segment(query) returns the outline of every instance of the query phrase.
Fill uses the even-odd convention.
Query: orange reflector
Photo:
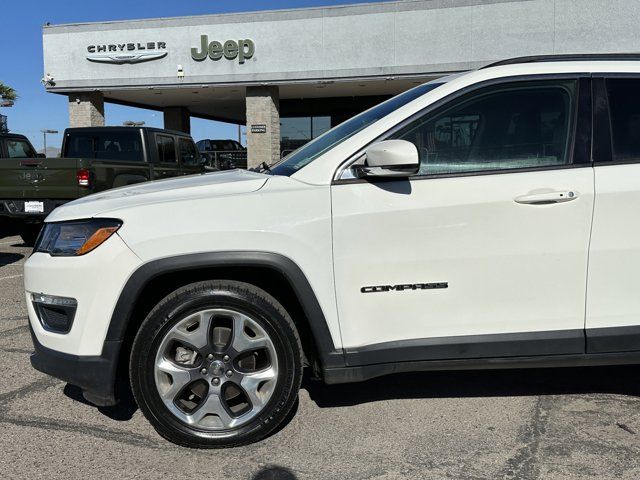
[[[85,254],[91,251],[100,245],[110,237],[114,233],[118,230],[119,227],[105,227],[99,229],[77,250],[76,254],[81,255]]]

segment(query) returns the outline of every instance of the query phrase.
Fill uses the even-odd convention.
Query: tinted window
[[[143,161],[142,143],[140,133],[136,130],[130,131],[107,131],[99,133],[89,132],[70,132],[67,136],[65,144],[65,151],[64,156],[68,158],[88,158],[121,161]]]
[[[36,158],[36,153],[27,141],[21,139],[17,139],[7,138],[6,143],[9,158]]]
[[[234,151],[242,148],[237,142],[230,140],[212,140],[210,146],[211,150],[220,151]]]
[[[370,125],[412,101],[443,84],[441,83],[428,83],[411,89],[376,106],[342,123],[289,155],[271,169],[271,174],[289,176],[305,166],[324,153]]]
[[[551,166],[567,164],[570,160],[569,143],[571,128],[575,82],[556,84],[541,82],[534,84],[513,84],[485,90],[450,104],[438,113],[426,115],[392,137],[413,142],[418,149],[421,165],[420,174],[437,174]]]
[[[612,137],[612,152],[614,160],[628,160],[640,158],[640,80],[632,79],[608,79],[606,82],[610,109]]]
[[[175,148],[175,143],[173,137],[162,135],[156,135],[156,143],[158,152],[158,156],[159,162],[164,163],[177,163]]]
[[[180,159],[183,164],[189,165],[193,165],[199,163],[200,157],[196,149],[194,144],[191,140],[183,138],[179,138],[179,145]]]

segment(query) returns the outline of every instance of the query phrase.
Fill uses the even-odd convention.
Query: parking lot
[[[28,360],[31,348],[22,288],[22,266],[30,252],[17,237],[0,238],[0,364],[3,374],[0,383],[0,470],[6,479],[37,478],[85,478],[332,479],[450,478],[455,479],[640,478],[640,391],[636,367],[614,368],[405,374],[377,379],[366,383],[328,387],[305,379],[296,414],[285,427],[263,442],[248,447],[218,451],[197,451],[178,447],[159,438],[132,403],[109,409],[98,409],[84,402],[77,389],[33,371]]]

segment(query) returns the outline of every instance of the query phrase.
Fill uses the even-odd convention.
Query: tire
[[[177,290],[162,300],[149,314],[142,324],[133,342],[130,360],[130,377],[133,394],[142,412],[160,435],[178,445],[196,448],[222,448],[248,444],[263,439],[284,422],[296,402],[302,376],[302,351],[300,339],[292,319],[280,304],[266,292],[249,284],[232,281],[207,281],[190,284]]]
[[[42,225],[40,224],[28,224],[21,226],[19,234],[23,241],[26,246],[32,247],[34,246],[40,232]]]

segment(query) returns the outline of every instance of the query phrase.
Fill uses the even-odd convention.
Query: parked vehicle
[[[16,226],[26,244],[33,244],[40,230],[44,218],[57,207],[77,198],[108,189],[153,180],[201,172],[202,168],[200,156],[191,137],[183,133],[153,128],[109,127],[93,127],[89,128],[70,128],[65,131],[61,158],[44,158],[44,155],[37,154],[27,138],[21,135],[9,134],[0,135],[0,216],[10,219]]]
[[[247,169],[247,150],[238,142],[234,140],[213,140],[207,139],[196,142],[196,144],[201,155],[205,160],[205,164],[215,170],[226,170],[238,168]]]
[[[86,398],[101,406],[116,402],[115,380],[128,377],[140,409],[161,435],[178,444],[197,447],[218,447],[245,444],[265,437],[282,423],[294,405],[305,365],[327,383],[353,382],[404,371],[624,364],[640,363],[640,299],[637,280],[640,269],[640,134],[640,56],[562,56],[517,59],[421,85],[346,121],[263,172],[230,171],[130,187],[75,201],[50,214],[41,238],[25,266],[25,283],[35,350],[33,367],[84,388]]]

